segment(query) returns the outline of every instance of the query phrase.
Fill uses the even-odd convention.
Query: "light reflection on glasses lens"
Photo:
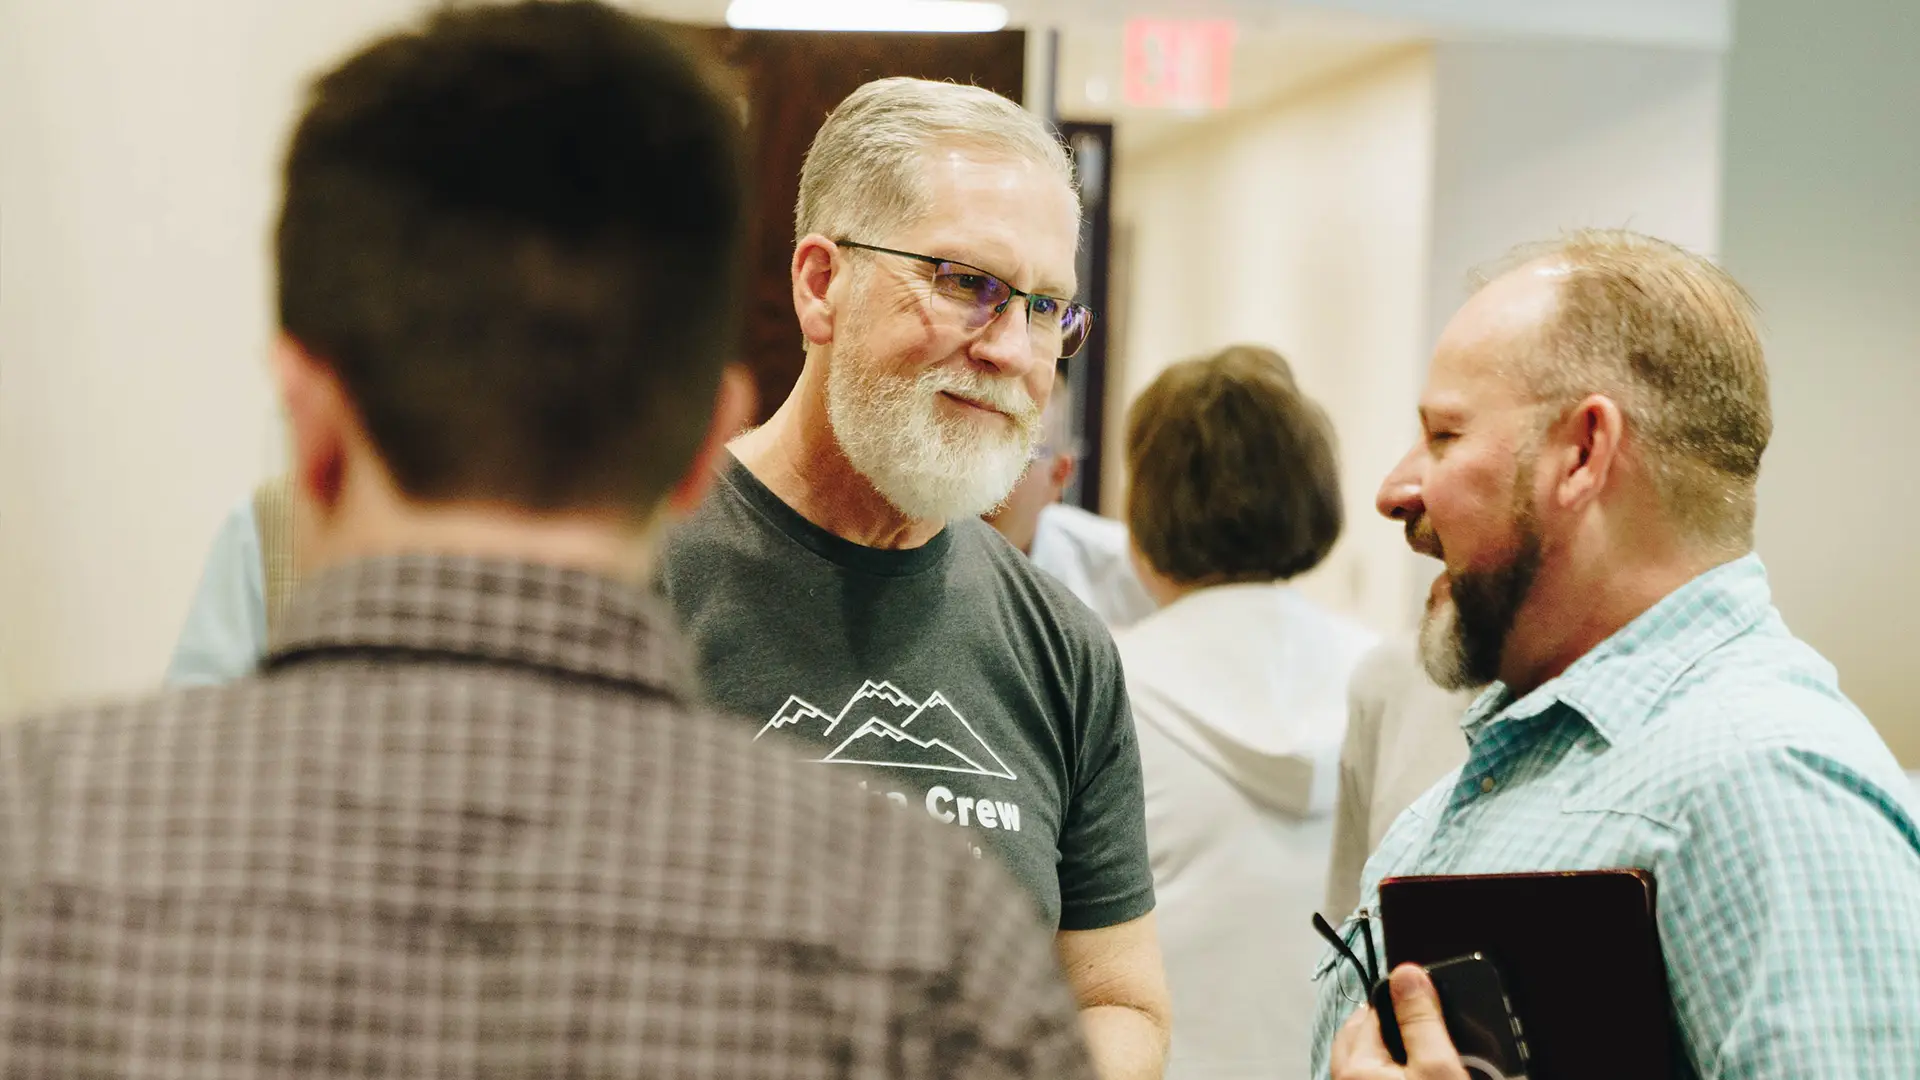
[[[1072,356],[1084,345],[1091,327],[1091,312],[1082,305],[1048,296],[1015,297],[1012,288],[1000,279],[963,264],[936,263],[932,290],[937,309],[951,322],[970,332],[981,330],[1003,314],[1016,300],[1023,300],[1032,351],[1056,357]]]

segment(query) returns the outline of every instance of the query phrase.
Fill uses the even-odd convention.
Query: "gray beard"
[[[928,369],[916,377],[874,375],[870,359],[859,350],[842,348],[833,357],[826,388],[828,414],[835,438],[850,464],[898,511],[913,520],[954,520],[985,514],[1003,503],[1028,468],[1040,431],[1039,410],[982,377],[951,370]],[[1004,436],[970,431],[940,418],[936,396],[941,389],[961,390],[1007,405],[1018,413]]]
[[[1541,538],[1530,520],[1520,521],[1520,547],[1503,567],[1454,576],[1449,582],[1448,598],[1425,615],[1419,633],[1419,654],[1428,678],[1444,689],[1457,691],[1482,687],[1496,680],[1514,622],[1534,583],[1541,562]]]

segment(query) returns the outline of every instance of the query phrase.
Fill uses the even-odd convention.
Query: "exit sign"
[[[1134,107],[1197,110],[1224,108],[1230,101],[1231,63],[1236,27],[1232,20],[1183,20],[1136,18],[1126,22],[1124,53],[1124,102]]]

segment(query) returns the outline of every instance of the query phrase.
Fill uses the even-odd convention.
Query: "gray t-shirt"
[[[708,697],[758,726],[758,740],[785,745],[803,759],[842,769],[877,796],[967,831],[977,853],[996,853],[1036,899],[1048,923],[1070,931],[1112,926],[1147,914],[1154,904],[1145,837],[1139,754],[1116,651],[1105,629],[1088,609],[979,520],[956,521],[920,549],[883,551],[849,542],[805,520],[734,460],[700,512],[671,536],[661,582],[696,650]]]

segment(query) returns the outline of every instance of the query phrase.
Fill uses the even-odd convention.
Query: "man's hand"
[[[1331,1068],[1333,1080],[1469,1080],[1466,1072],[1446,1030],[1438,996],[1424,968],[1406,963],[1393,971],[1390,982],[1395,1012],[1409,1060],[1405,1067],[1395,1064],[1382,1040],[1378,1019],[1370,1007],[1358,1009],[1338,1033],[1332,1049]]]

